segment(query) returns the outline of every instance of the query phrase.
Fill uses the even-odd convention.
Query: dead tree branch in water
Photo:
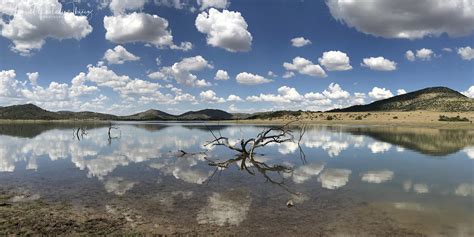
[[[298,146],[300,149],[300,156],[303,162],[305,162],[305,155],[303,151],[300,146],[301,140],[305,133],[305,126],[301,127],[298,138],[295,138],[294,131],[290,129],[290,125],[296,121],[293,121],[278,127],[274,127],[265,129],[261,132],[254,138],[247,139],[241,138],[241,140],[233,145],[229,143],[229,138],[223,136],[219,134],[219,138],[208,126],[208,129],[212,135],[214,139],[206,143],[204,146],[223,146],[234,151],[238,152],[240,156],[244,157],[243,161],[242,168],[244,168],[246,160],[255,161],[254,157],[256,153],[256,149],[272,144],[281,144],[289,142],[298,144]]]
[[[204,146],[223,146],[238,153],[236,157],[234,158],[223,161],[213,161],[206,158],[208,161],[210,166],[215,166],[216,170],[212,176],[219,170],[227,169],[232,163],[240,163],[238,167],[242,170],[246,170],[250,175],[255,175],[255,170],[262,174],[267,181],[280,186],[289,192],[292,193],[285,185],[285,181],[284,174],[292,174],[293,168],[282,165],[269,165],[256,159],[257,154],[256,150],[271,144],[295,143],[298,145],[300,158],[304,164],[306,161],[306,157],[304,152],[300,145],[300,143],[306,131],[304,126],[300,127],[299,135],[295,137],[295,133],[289,126],[296,121],[293,121],[281,126],[268,128],[257,134],[255,138],[246,139],[242,138],[234,144],[230,143],[228,138],[221,135],[219,131],[219,137],[208,127],[209,132],[211,133],[214,139],[206,143]],[[270,173],[275,173],[280,176],[280,180],[276,181],[271,175]]]

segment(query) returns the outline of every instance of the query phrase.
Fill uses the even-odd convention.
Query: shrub
[[[398,119],[398,117],[396,116],[394,116],[393,119]]]
[[[444,115],[440,115],[438,120],[440,121],[455,122],[467,122],[471,121],[469,119],[465,117],[461,118],[459,115],[455,117],[449,117]]]
[[[363,119],[362,116],[360,116],[360,115],[356,117],[355,120],[362,120]]]
[[[327,116],[326,120],[333,120],[334,118],[334,117],[330,115],[328,116]]]

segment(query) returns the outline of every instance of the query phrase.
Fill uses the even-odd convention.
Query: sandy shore
[[[474,129],[474,112],[444,112],[422,111],[411,111],[409,112],[304,112],[299,116],[286,116],[277,118],[263,119],[239,120],[211,121],[209,122],[226,123],[259,124],[283,124],[297,120],[296,123],[307,124],[340,125],[389,125],[398,126],[421,127],[442,128],[465,129]],[[22,123],[33,124],[61,123],[68,124],[82,123],[97,124],[108,124],[110,121],[100,120],[0,120],[0,124]],[[452,117],[458,116],[462,118],[466,118],[470,120],[469,122],[452,122],[438,121],[441,115]],[[194,122],[192,121],[181,121],[184,122]]]
[[[245,120],[231,121],[236,123],[257,124],[283,124],[294,120],[298,120],[297,123],[312,124],[346,125],[388,125],[401,126],[424,127],[449,128],[470,129],[474,129],[474,112],[443,112],[421,111],[413,111],[409,112],[304,112],[299,116],[286,116],[281,118]],[[438,121],[441,115],[452,117],[460,116],[462,118],[468,118],[471,122],[450,122]]]

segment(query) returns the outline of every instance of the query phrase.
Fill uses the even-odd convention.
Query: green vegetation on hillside
[[[474,99],[469,98],[458,92],[446,87],[433,87],[416,91],[382,100],[376,101],[370,104],[364,105],[357,105],[342,109],[335,109],[330,112],[356,112],[379,111],[408,111],[421,110],[445,112],[461,112],[474,111]]]

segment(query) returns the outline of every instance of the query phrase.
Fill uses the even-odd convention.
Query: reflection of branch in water
[[[286,180],[284,174],[292,174],[293,170],[292,168],[287,166],[281,165],[269,165],[264,162],[257,161],[256,159],[249,159],[247,163],[243,166],[245,171],[251,175],[255,175],[256,171],[264,177],[267,182],[278,185],[287,191],[293,194],[298,194],[287,187],[285,183]],[[241,162],[242,164],[245,157],[239,155],[238,157],[221,162],[213,161],[207,158],[206,159],[209,163],[210,167],[211,166],[217,167],[214,172],[209,179],[208,182],[209,183],[217,173],[219,178],[221,172],[226,169],[232,164]],[[272,172],[278,174],[280,180],[278,180],[271,176]],[[239,167],[242,167],[240,164]]]
[[[121,131],[119,127],[117,126],[113,126],[111,122],[110,121],[108,128],[108,141],[110,146],[112,139],[117,139],[121,138]],[[111,134],[111,130],[114,129],[119,130],[119,136],[112,136]]]
[[[77,130],[74,128],[73,129],[73,138],[77,138],[77,139],[79,142],[82,138],[83,140],[84,135],[87,135],[87,132],[85,128],[83,127],[78,127]]]
[[[216,171],[211,175],[210,181],[218,171],[219,176],[221,171],[228,168],[231,164],[240,162],[239,166],[241,170],[246,170],[250,175],[255,175],[255,170],[262,174],[266,181],[280,186],[290,193],[296,194],[288,189],[285,184],[285,179],[283,174],[292,174],[293,168],[282,165],[268,165],[264,162],[259,161],[255,159],[256,154],[256,149],[263,147],[270,144],[282,144],[288,142],[297,143],[300,151],[300,158],[304,164],[306,163],[305,154],[300,145],[301,140],[305,133],[305,126],[301,127],[299,135],[296,139],[294,133],[289,127],[292,122],[291,122],[279,127],[268,128],[259,133],[255,138],[245,139],[241,138],[240,142],[233,145],[229,143],[229,138],[222,136],[219,131],[218,137],[211,129],[208,128],[214,139],[203,146],[223,146],[234,151],[238,152],[236,158],[234,158],[219,162],[210,160],[206,158],[209,162],[209,166],[216,166]],[[276,181],[270,174],[275,173],[279,175],[281,179]]]

